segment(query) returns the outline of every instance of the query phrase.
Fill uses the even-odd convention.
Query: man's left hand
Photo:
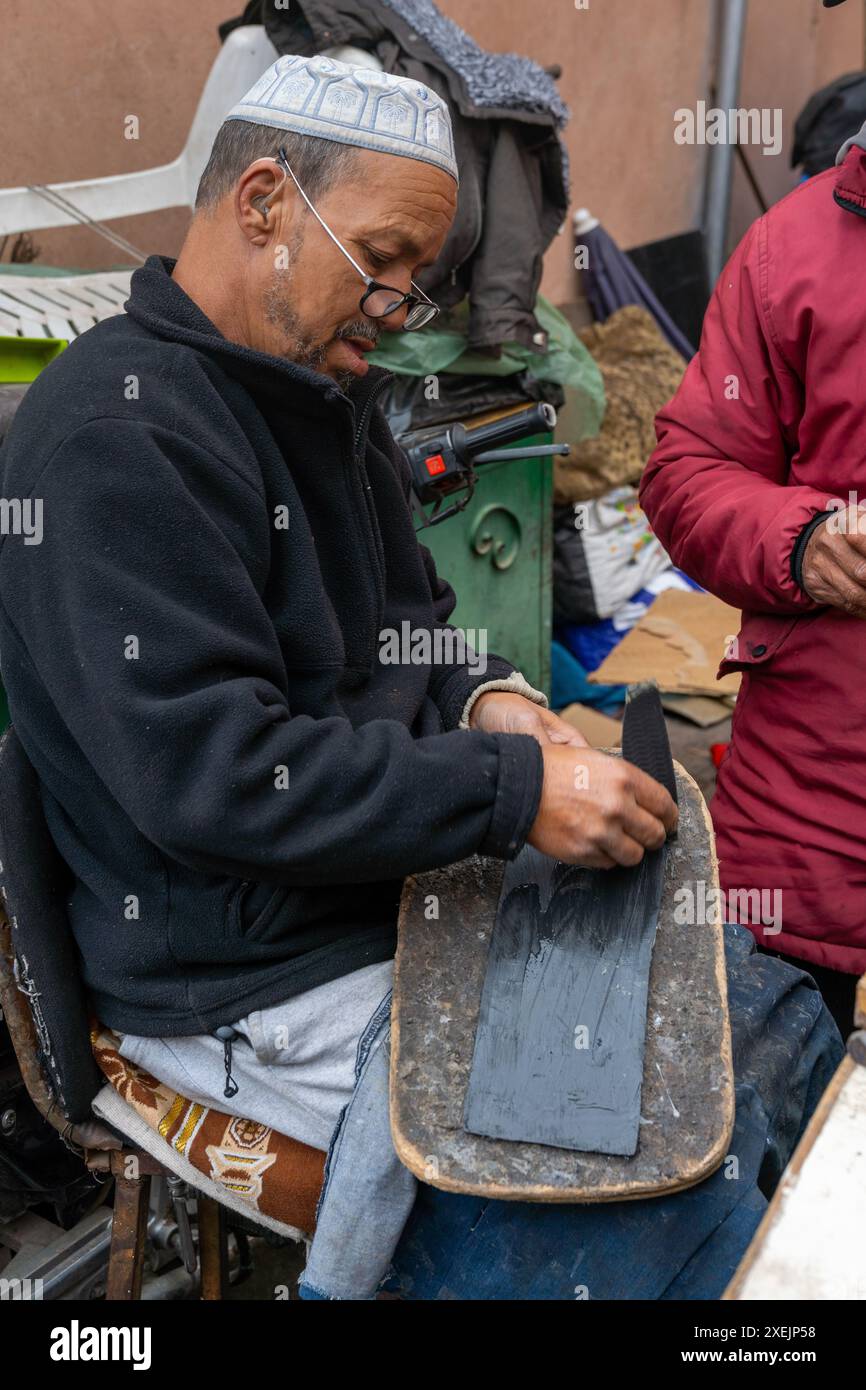
[[[531,735],[542,745],[552,743],[588,747],[588,742],[580,732],[557,715],[520,695],[502,691],[490,691],[480,696],[473,705],[469,717],[469,728],[491,733],[518,733]]]

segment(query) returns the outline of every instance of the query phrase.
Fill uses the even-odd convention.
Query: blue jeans
[[[379,1009],[359,1047],[358,1085],[332,1144],[319,1212],[319,1227],[298,1292],[304,1299],[375,1298],[375,1286],[364,1282],[390,1239],[393,1249],[380,1288],[409,1300],[719,1299],[766,1210],[767,1203],[818,1101],[843,1056],[842,1039],[811,978],[802,970],[757,952],[749,930],[730,924],[725,932],[736,1100],[735,1127],[727,1159],[713,1175],[687,1191],[641,1201],[587,1205],[556,1205],[498,1201],[451,1194],[415,1181],[396,1159],[387,1129],[387,1008]]]

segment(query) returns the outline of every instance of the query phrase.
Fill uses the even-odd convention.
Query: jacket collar
[[[838,167],[834,187],[834,199],[841,208],[866,218],[866,149],[857,144],[852,144]]]
[[[261,352],[227,339],[171,276],[177,259],[153,254],[131,277],[130,297],[124,305],[125,311],[146,329],[162,339],[186,344],[214,358],[227,373],[241,382],[255,399],[271,396],[284,408],[294,402],[310,413],[332,413],[339,401],[350,400],[357,414],[383,378],[394,376],[384,368],[372,366],[344,392],[328,377],[273,355]]]

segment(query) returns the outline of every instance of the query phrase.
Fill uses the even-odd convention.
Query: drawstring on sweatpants
[[[239,1035],[231,1026],[225,1025],[216,1029],[214,1036],[224,1044],[224,1062],[226,1074],[226,1084],[223,1095],[230,1100],[239,1090],[238,1084],[234,1080],[231,1074],[232,1054],[232,1042]]]

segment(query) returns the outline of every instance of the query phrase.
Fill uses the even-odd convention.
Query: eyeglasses
[[[359,303],[360,310],[368,317],[374,319],[384,318],[406,305],[408,309],[401,331],[411,332],[426,326],[438,316],[440,310],[414,282],[410,281],[415,293],[402,293],[396,288],[385,285],[368,275],[353,258],[320,215],[299,183],[288,162],[284,147],[280,147],[276,162],[284,166],[311,211],[325,231],[362,278],[367,288]]]

